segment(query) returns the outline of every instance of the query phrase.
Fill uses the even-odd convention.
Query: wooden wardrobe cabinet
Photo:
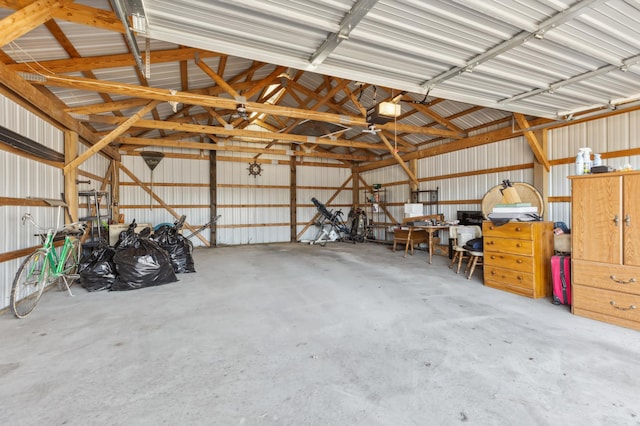
[[[545,297],[551,295],[551,283],[550,260],[553,253],[553,222],[511,222],[498,226],[486,220],[483,224],[484,269],[484,285],[533,298]]]
[[[640,172],[617,172],[571,177],[572,187],[572,310],[574,314],[623,326],[640,330]]]

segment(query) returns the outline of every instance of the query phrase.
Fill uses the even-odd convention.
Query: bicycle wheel
[[[30,255],[21,265],[15,277],[12,287],[10,301],[12,311],[17,318],[23,318],[30,314],[37,304],[47,281],[48,269],[48,263],[45,252],[37,251]]]

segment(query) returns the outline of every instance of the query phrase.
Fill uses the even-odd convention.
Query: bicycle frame
[[[71,250],[73,246],[71,239],[68,235],[65,237],[63,245],[59,254],[55,248],[53,243],[56,234],[52,232],[48,232],[45,238],[42,249],[46,252],[45,256],[46,256],[48,267],[49,277],[57,278],[67,273],[69,271],[64,269],[66,261],[71,254]]]
[[[42,247],[38,249],[45,257],[45,265],[41,274],[45,274],[39,278],[46,281],[45,285],[58,278],[62,278],[69,295],[73,296],[67,281],[68,272],[78,265],[71,265],[65,269],[68,258],[72,255],[73,245],[72,239],[69,235],[65,235],[63,244],[59,254],[54,243],[55,238],[59,231],[67,226],[61,228],[53,229],[46,229],[46,234],[40,234],[42,242]],[[29,222],[38,229],[45,230],[34,221],[30,214],[25,214],[22,219],[23,223]],[[61,214],[61,208],[59,205],[58,212],[58,222]],[[75,259],[77,263],[80,259]],[[76,224],[69,224],[72,226]]]

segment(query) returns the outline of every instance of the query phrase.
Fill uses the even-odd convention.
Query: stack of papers
[[[489,215],[489,219],[510,219],[522,221],[531,221],[540,220],[538,214],[538,208],[530,203],[518,202],[520,203],[497,204]]]

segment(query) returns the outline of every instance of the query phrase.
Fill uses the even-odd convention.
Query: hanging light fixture
[[[142,151],[140,154],[143,159],[151,171],[150,188],[151,193],[150,194],[150,209],[152,209],[153,197],[153,172],[154,170],[165,156],[165,154],[161,152],[149,151]]]

